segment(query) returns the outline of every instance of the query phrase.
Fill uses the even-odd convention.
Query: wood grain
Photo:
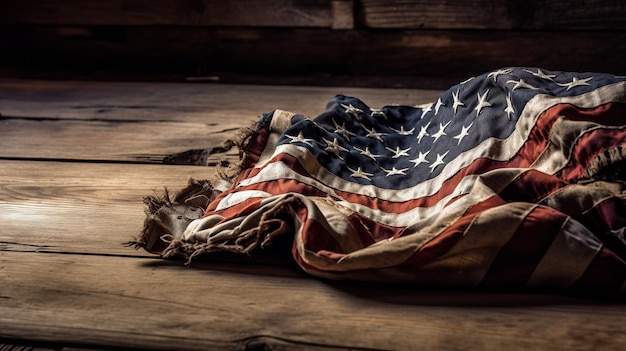
[[[458,292],[438,292],[406,287],[367,287],[368,294],[358,293],[363,287],[319,281],[290,268],[227,264],[217,264],[187,268],[171,262],[140,258],[108,257],[0,251],[0,261],[3,284],[0,288],[0,325],[5,336],[109,347],[196,350],[204,349],[249,350],[261,347],[285,350],[315,349],[392,350],[464,350],[470,349],[517,350],[544,349],[558,350],[619,349],[626,339],[622,322],[626,311],[625,305],[613,304],[588,306],[581,300],[542,295],[524,297],[516,296],[513,305],[501,296],[489,302],[496,295]]]
[[[626,30],[626,8],[622,2],[607,0],[591,0],[574,2],[565,0],[527,1],[513,1],[489,0],[485,1],[459,0],[440,2],[421,0],[416,1],[398,0],[385,1],[381,0],[362,0],[361,4],[363,24],[372,28],[413,28],[436,29],[487,29],[510,30],[528,29],[537,30]]]
[[[130,255],[147,255],[142,251],[134,251],[121,245],[140,234],[145,216],[143,212],[143,197],[163,190],[163,186],[168,186],[172,191],[183,189],[189,178],[212,179],[216,169],[208,167],[88,163],[72,162],[48,162],[0,161],[0,221],[2,229],[0,236],[0,250],[37,251]]]
[[[11,118],[0,117],[0,158],[14,159],[57,160],[76,160],[163,163],[170,163],[176,155],[187,153],[191,157],[178,157],[175,163],[218,166],[221,161],[238,162],[238,150],[225,151],[222,147],[224,140],[236,138],[237,131],[241,128],[241,124],[197,123],[160,121],[155,122],[143,121],[121,121],[97,120]],[[252,126],[253,120],[246,123]]]
[[[90,1],[68,0],[22,0],[0,2],[0,23],[25,24],[66,25],[166,25],[199,26],[279,26],[330,27],[332,22],[330,6],[330,0],[284,1],[271,0],[257,1],[248,0],[230,1],[204,0],[95,0]]]
[[[288,250],[266,253],[274,260],[265,262],[254,257],[214,257],[210,260],[196,261],[189,267],[177,260],[166,260],[120,245],[140,233],[144,218],[142,198],[165,185],[174,190],[182,188],[189,178],[205,179],[214,176],[215,167],[139,164],[140,159],[128,156],[140,153],[153,155],[199,145],[229,131],[231,126],[244,126],[259,111],[275,105],[313,115],[320,112],[334,88],[125,83],[18,81],[0,81],[0,153],[11,160],[0,160],[0,345],[12,347],[11,339],[56,349],[108,349],[127,348],[165,350],[436,350],[492,349],[497,350],[571,350],[620,349],[626,342],[626,305],[623,300],[608,301],[561,295],[438,290],[423,287],[323,281],[304,274],[290,259]],[[416,104],[435,100],[440,91],[345,89],[375,107],[394,102]],[[68,158],[64,163],[41,160],[60,155]],[[164,142],[149,142],[156,135]]]
[[[437,100],[441,90],[399,89],[383,89],[336,87],[272,86],[213,84],[116,82],[17,80],[0,80],[0,114],[4,117],[77,119],[121,121],[184,122],[210,125],[217,124],[223,129],[247,126],[262,114],[277,109],[281,109],[314,117],[323,112],[328,101],[337,94],[356,96],[371,106],[378,108],[388,104],[421,104]]]

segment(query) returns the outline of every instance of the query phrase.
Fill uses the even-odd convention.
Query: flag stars
[[[450,151],[446,151],[443,155],[439,154],[437,154],[435,162],[434,162],[428,167],[431,169],[431,173],[433,172],[435,168],[436,168],[440,165],[444,164],[443,160],[447,155],[449,152]]]
[[[418,157],[414,159],[413,159],[409,161],[414,163],[414,168],[423,163],[430,163],[428,162],[430,161],[426,160],[426,156],[430,153],[430,150],[426,152],[425,153],[420,151]]]
[[[340,135],[349,141],[350,141],[350,136],[355,136],[356,134],[347,130],[345,126],[345,122],[340,125],[333,119],[333,123],[336,129],[335,129],[334,133]]]
[[[452,121],[447,121],[449,122],[444,125],[441,123],[440,122],[439,129],[436,133],[435,132],[432,136],[434,139],[433,143],[434,142],[436,142],[441,136],[448,135],[445,133],[445,129],[451,122]]]
[[[437,115],[439,111],[439,110],[442,106],[446,106],[445,105],[441,99],[442,98],[439,98],[435,106],[435,115]]]
[[[472,126],[474,122],[472,122],[469,126],[465,127],[466,126],[462,126],[462,130],[461,131],[458,135],[453,137],[454,139],[458,139],[458,141],[457,145],[459,145],[464,137],[468,136],[469,134],[469,130]]]
[[[313,139],[310,139],[304,138],[303,132],[301,130],[297,136],[286,135],[286,137],[290,139],[290,143],[295,143],[297,142],[302,143],[308,145],[312,147],[313,145],[310,143],[313,142]]]
[[[362,110],[356,107],[355,107],[351,104],[347,105],[343,104],[339,104],[344,108],[345,108],[345,112],[351,115],[360,120],[360,114],[364,113],[363,112]]]
[[[352,172],[351,177],[356,178],[360,178],[368,180],[372,180],[369,178],[374,175],[372,173],[364,172],[361,167],[359,167],[355,170],[349,167],[346,167]]]
[[[395,150],[387,147],[385,148],[393,153],[392,159],[393,158],[398,158],[404,156],[409,156],[408,151],[410,151],[411,148],[404,149],[400,149],[400,147],[396,147],[396,149]]]
[[[453,106],[454,115],[456,115],[458,107],[463,106],[464,106],[464,103],[460,101],[459,96],[460,89],[457,89],[456,93],[453,92]]]
[[[396,167],[392,167],[392,169],[390,170],[380,167],[382,168],[380,169],[387,173],[386,174],[385,177],[389,177],[395,175],[406,175],[406,171],[410,170],[408,169],[410,168],[397,169]]]
[[[375,117],[382,117],[385,119],[387,119],[387,116],[384,111],[381,110],[383,109],[379,109],[371,108],[370,111],[371,111],[370,116]]]
[[[381,133],[377,132],[374,128],[370,129],[366,128],[368,127],[363,126],[363,128],[369,133],[365,135],[367,136],[365,137],[376,139],[380,141],[380,142],[384,142],[383,141],[382,135],[383,136],[387,133]]]
[[[553,81],[553,77],[554,78],[557,76],[545,73],[540,69],[537,69],[537,72],[534,72],[530,70],[524,69],[524,71],[533,75],[541,79]]]
[[[341,158],[340,153],[343,152],[348,152],[349,150],[339,145],[337,138],[335,138],[332,142],[324,138],[323,139],[325,143],[326,141],[327,145],[327,146],[324,150],[330,153],[336,154],[335,155],[339,158]]]
[[[427,133],[427,128],[428,128],[430,124],[430,120],[429,123],[426,125],[421,127],[420,131],[418,134],[417,139],[418,143],[420,143],[424,136],[430,136],[428,132]]]
[[[395,129],[393,128],[389,128],[391,129],[398,134],[401,135],[405,136],[412,135],[415,130],[415,128],[413,128],[407,131],[404,128],[404,126],[401,126],[400,130]]]
[[[372,160],[376,161],[376,158],[381,157],[381,155],[373,154],[369,149],[369,147],[366,147],[365,150],[360,149],[356,147],[354,148],[359,151],[361,155],[363,155],[372,159]]]
[[[478,101],[477,105],[474,110],[476,111],[476,116],[478,117],[482,110],[486,107],[490,107],[491,105],[492,104],[487,101],[488,92],[489,94],[489,90],[488,88],[482,96],[479,92],[477,93],[478,97]]]
[[[429,104],[429,105],[422,107],[422,113],[420,119],[423,119],[428,112],[432,111],[432,104]]]
[[[509,69],[502,69],[495,71],[492,72],[488,74],[487,78],[493,78],[493,81],[496,82],[499,75],[507,75],[511,73],[513,69],[511,68],[507,68]]]
[[[522,79],[518,80],[520,81],[510,80],[509,80],[505,83],[508,84],[513,83],[515,84],[512,89],[513,91],[520,88],[524,89],[537,90],[540,88],[535,87],[532,85],[526,82]]]
[[[576,77],[573,77],[572,82],[568,83],[556,83],[560,86],[567,87],[566,91],[577,86],[587,86],[591,84],[587,83],[594,77],[584,78],[586,79],[580,79]]]
[[[507,115],[508,119],[511,120],[511,115],[515,113],[512,103],[511,95],[510,92],[506,98],[506,100],[507,106],[504,111]]]

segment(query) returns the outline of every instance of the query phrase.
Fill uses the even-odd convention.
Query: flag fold
[[[195,182],[182,196],[151,204],[150,224],[136,244],[165,257],[180,256],[190,258],[222,250],[252,255],[279,238],[293,239],[292,256],[305,271],[324,278],[416,283],[457,287],[502,286],[626,290],[626,77],[595,73],[558,72],[526,67],[511,67],[490,72],[453,86],[432,103],[413,106],[395,104],[374,109],[355,97],[336,95],[328,104],[326,110],[314,119],[280,109],[263,115],[241,146],[243,158],[235,175],[221,181],[220,185]],[[173,212],[185,225],[168,225],[164,219]],[[202,209],[201,214],[188,214],[190,207]]]

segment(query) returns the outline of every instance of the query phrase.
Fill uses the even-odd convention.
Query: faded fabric
[[[207,199],[202,217],[189,216],[184,229],[158,232],[162,244],[150,251],[169,256],[195,257],[220,250],[252,254],[281,236],[293,237],[292,257],[306,272],[325,278],[404,282],[461,287],[488,286],[568,288],[626,290],[626,267],[626,78],[608,74],[561,72],[511,66],[472,78],[449,89],[435,102],[418,106],[387,106],[376,109],[354,97],[338,95],[330,101],[325,112],[313,119],[280,109],[263,115],[242,146],[243,160],[237,173],[218,191],[205,188]],[[148,231],[138,243],[139,247],[155,235]]]

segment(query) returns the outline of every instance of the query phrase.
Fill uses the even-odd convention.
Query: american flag
[[[373,108],[355,97],[337,95],[328,103],[326,111],[313,119],[295,113],[278,110],[262,115],[245,148],[242,170],[206,210],[204,217],[191,222],[183,234],[171,239],[163,256],[182,255],[190,257],[217,251],[252,253],[284,234],[293,237],[292,257],[306,272],[325,278],[399,282],[464,287],[482,286],[572,288],[626,290],[626,93],[626,78],[608,74],[562,72],[526,67],[509,67],[474,77],[450,88],[435,102],[416,106],[396,105]]]

